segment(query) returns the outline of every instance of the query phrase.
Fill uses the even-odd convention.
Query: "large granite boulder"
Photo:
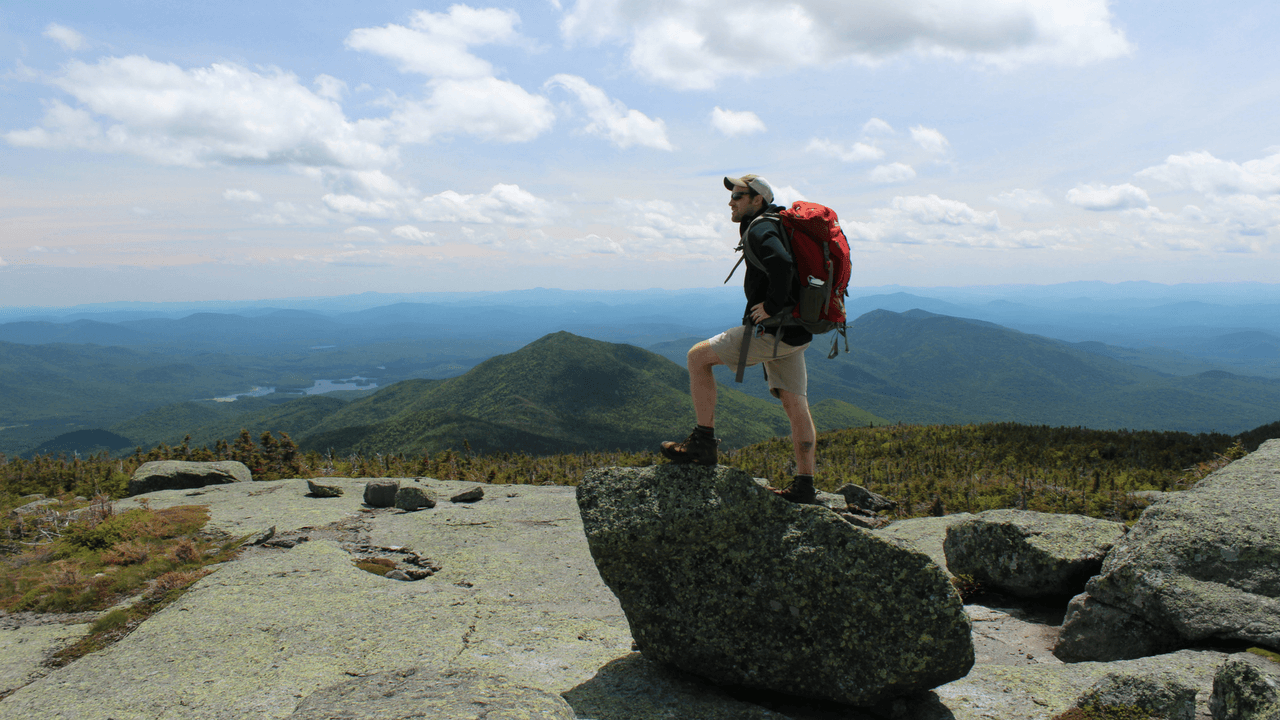
[[[1134,707],[1162,720],[1195,720],[1197,688],[1178,674],[1171,672],[1136,674],[1121,671],[1107,673],[1078,699],[1076,706],[1081,708]]]
[[[1064,626],[1060,648],[1073,658],[1096,659],[1090,647],[1105,646],[1108,640],[1090,627],[1104,628],[1105,624],[1092,622],[1091,613],[1115,610],[1133,615],[1152,627],[1155,633],[1175,635],[1183,645],[1212,640],[1244,641],[1274,648],[1280,647],[1280,519],[1280,441],[1271,440],[1250,455],[1205,478],[1192,489],[1169,496],[1147,508],[1133,528],[1107,555],[1098,576],[1088,582],[1085,590],[1093,601]]]
[[[970,514],[961,512],[939,517],[930,516],[900,520],[873,531],[877,536],[888,539],[904,547],[927,554],[949,577],[954,576],[947,567],[944,546],[945,538],[950,527],[974,517]]]
[[[948,568],[955,575],[968,575],[988,587],[1020,597],[1035,597],[1078,594],[1086,581],[1098,571],[1107,552],[1125,533],[1125,526],[1121,523],[1074,515],[1062,515],[1019,510],[1003,509],[982,512],[967,520],[949,527],[944,545]]]
[[[210,485],[252,481],[252,473],[246,465],[237,461],[198,462],[167,460],[146,462],[135,471],[129,483],[129,495],[136,495],[160,490],[201,488]]]
[[[394,497],[394,505],[399,509],[407,511],[414,511],[425,508],[429,509],[435,507],[437,503],[436,495],[431,491],[418,485],[406,485],[398,488]]]
[[[376,508],[387,508],[395,505],[397,493],[400,487],[399,481],[380,479],[370,481],[365,484],[363,495],[363,500],[366,505]]]
[[[1239,659],[1232,659],[1225,662],[1215,675],[1210,703],[1213,720],[1280,720],[1280,679],[1274,674],[1265,673],[1249,662]]]
[[[791,504],[753,482],[749,475],[733,468],[665,465],[640,468],[610,468],[588,471],[576,492],[590,551],[603,579],[620,601],[638,648],[646,657],[727,685],[744,686],[867,706],[904,693],[935,687],[964,676],[974,663],[970,620],[949,580],[927,556],[882,539],[848,523],[824,507]]]
[[[1106,662],[1158,655],[1173,651],[1182,645],[1179,636],[1168,629],[1155,627],[1134,615],[1101,603],[1086,593],[1082,593],[1070,599],[1053,653],[1064,662],[1099,661]]]

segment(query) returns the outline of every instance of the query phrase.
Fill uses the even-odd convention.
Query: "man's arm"
[[[768,295],[762,305],[766,316],[774,315],[790,303],[791,278],[794,262],[782,236],[782,229],[777,221],[767,219],[756,222],[749,230],[747,239],[769,279]]]

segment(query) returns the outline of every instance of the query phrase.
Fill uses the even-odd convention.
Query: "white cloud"
[[[312,206],[299,207],[292,202],[275,202],[270,209],[249,216],[249,220],[256,223],[285,226],[321,226],[329,224],[341,218],[324,208],[319,208]]]
[[[872,118],[863,125],[862,130],[863,134],[868,136],[882,134],[887,135],[891,135],[895,134],[894,129],[885,121],[879,118]]]
[[[1192,190],[1210,196],[1238,194],[1265,195],[1280,193],[1280,152],[1241,164],[1218,159],[1208,152],[1201,151],[1169,156],[1164,164],[1145,169],[1137,173],[1138,177],[1156,180],[1177,189]]]
[[[353,226],[343,230],[344,234],[353,235],[378,236],[380,232],[376,229],[368,226]]]
[[[793,187],[789,186],[774,187],[774,204],[786,207],[797,201],[804,201],[808,199]]]
[[[4,135],[12,145],[51,148],[75,148],[139,155],[164,164],[198,167],[210,163],[247,163],[370,168],[383,166],[395,159],[395,152],[381,146],[384,121],[348,121],[337,103],[316,94],[299,83],[295,76],[278,69],[260,73],[229,63],[185,70],[171,63],[161,63],[139,56],[103,59],[94,64],[72,61],[51,81],[85,106],[74,109],[56,100],[48,103],[42,126]],[[101,125],[94,114],[107,119]]]
[[[590,84],[582,77],[565,74],[558,74],[547,80],[546,87],[562,87],[574,94],[583,107],[591,121],[583,130],[588,133],[604,137],[619,148],[625,148],[636,145],[669,151],[674,149],[667,137],[664,120],[652,119],[636,110],[628,108],[618,100],[610,99],[601,89]]]
[[[450,190],[424,198],[412,207],[411,214],[418,219],[427,222],[473,223],[530,226],[544,224],[560,214],[560,210],[551,202],[537,197],[513,184],[497,184],[488,193],[465,195]]]
[[[870,162],[882,159],[885,155],[884,151],[875,146],[860,142],[855,143],[851,146],[845,146],[826,139],[813,138],[806,147],[807,151],[820,153],[838,158],[845,162]]]
[[[313,81],[317,95],[340,103],[347,92],[347,84],[343,81],[339,79],[325,74],[320,74]]]
[[[228,189],[223,192],[223,198],[229,201],[238,202],[249,202],[258,203],[263,202],[263,198],[258,192],[251,190]]]
[[[963,202],[941,198],[932,194],[927,196],[899,196],[894,198],[891,207],[909,217],[916,222],[922,224],[971,225],[993,230],[1000,228],[998,215],[995,211],[987,212],[978,211]]]
[[[727,205],[721,210],[708,212],[692,204],[680,205],[664,200],[640,201],[619,199],[615,201],[618,218],[617,222],[642,239],[646,247],[653,251],[675,256],[694,255],[725,257],[730,255],[737,238],[737,224],[731,222]],[[727,239],[733,234],[733,241]]]
[[[1029,190],[1018,188],[989,198],[990,202],[1023,211],[1039,208],[1053,207],[1053,202],[1042,192],[1038,190]]]
[[[561,30],[568,41],[598,43],[614,40],[630,47],[630,64],[644,77],[679,89],[708,89],[727,76],[743,77],[852,60],[870,64],[904,54],[945,57],[1003,66],[1045,62],[1079,66],[1128,54],[1130,47],[1122,32],[1113,25],[1107,0],[988,0],[942,3],[931,0],[900,0],[896,2],[835,2],[831,0],[793,0],[785,4],[764,0],[740,0],[732,6],[732,22],[726,21],[726,6],[704,0],[580,0],[562,21]]]
[[[437,244],[431,240],[435,235],[435,233],[422,230],[412,225],[401,225],[392,229],[392,234],[403,239],[418,243],[430,245],[430,244]]]
[[[1080,185],[1067,192],[1066,199],[1068,203],[1091,211],[1122,210],[1147,207],[1151,202],[1145,190],[1128,183],[1112,186],[1098,185]]]
[[[433,91],[428,99],[403,103],[391,116],[397,139],[403,142],[426,142],[438,134],[465,133],[502,142],[526,142],[546,131],[554,124],[555,116],[550,103],[546,98],[531,94],[517,84],[491,77],[442,80],[432,85]]]
[[[85,40],[82,34],[70,28],[54,23],[50,23],[43,32],[43,36],[51,39],[58,43],[65,49],[71,51],[75,51],[81,49],[85,44]]]
[[[924,149],[929,152],[934,153],[945,153],[949,147],[949,142],[938,130],[918,125],[910,128],[912,139]]]
[[[867,176],[875,183],[888,184],[906,182],[917,176],[912,166],[899,162],[876,166]]]
[[[712,110],[711,123],[714,128],[723,134],[730,137],[735,137],[766,131],[766,126],[754,112],[748,111],[735,111],[725,110],[717,106]]]
[[[409,27],[391,24],[378,28],[364,28],[353,30],[346,39],[346,45],[355,50],[373,53],[396,61],[403,71],[423,74],[434,78],[475,79],[491,76],[494,71],[489,63],[469,52],[469,46],[512,43],[520,38],[514,27],[519,23],[519,16],[515,11],[492,9],[474,9],[464,5],[452,5],[447,14],[414,11]]]

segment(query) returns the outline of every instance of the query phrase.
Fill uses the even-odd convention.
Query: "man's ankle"
[[[706,426],[699,424],[695,424],[695,432],[714,437],[714,426]]]

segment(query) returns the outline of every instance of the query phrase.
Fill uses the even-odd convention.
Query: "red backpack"
[[[798,201],[779,213],[764,213],[753,220],[752,224],[763,219],[777,220],[783,229],[783,237],[794,260],[792,280],[792,297],[795,301],[793,306],[764,322],[769,326],[800,326],[814,334],[823,334],[836,329],[845,340],[846,353],[848,349],[844,301],[851,273],[850,249],[835,211],[817,203]],[[758,269],[765,269],[744,242],[740,245],[745,259]],[[837,337],[828,356],[833,359],[838,353]]]

